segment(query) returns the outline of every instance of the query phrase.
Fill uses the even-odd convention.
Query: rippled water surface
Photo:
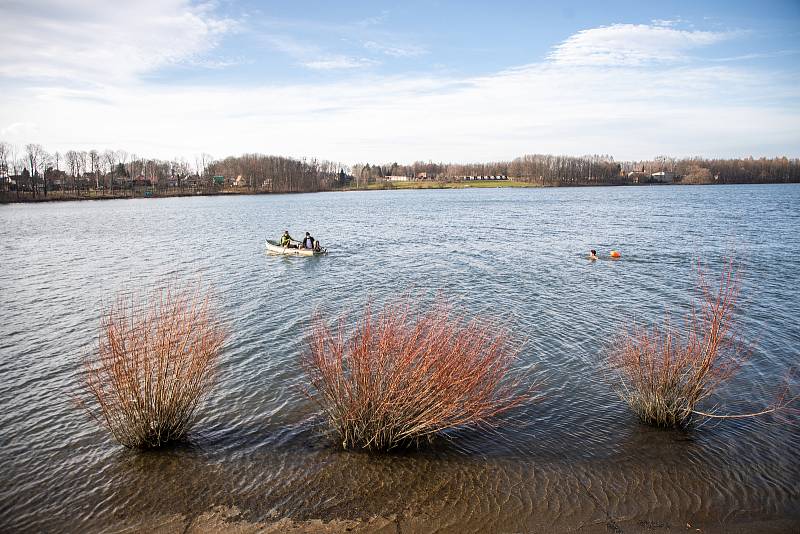
[[[100,530],[173,514],[196,515],[218,505],[237,506],[252,521],[289,517],[297,520],[383,517],[412,518],[445,532],[565,530],[631,519],[641,525],[726,524],[776,519],[800,521],[800,437],[798,429],[770,418],[728,420],[683,432],[660,431],[639,424],[598,373],[596,361],[619,330],[632,322],[656,321],[667,309],[680,316],[690,301],[695,260],[702,259],[712,273],[719,270],[726,255],[735,254],[744,274],[742,320],[745,333],[757,343],[753,359],[714,399],[731,411],[752,411],[773,400],[779,382],[800,359],[800,187],[796,186],[673,187],[510,190],[401,191],[135,200],[0,206],[0,531]],[[302,379],[297,363],[312,312],[320,308],[332,316],[360,309],[370,298],[380,303],[405,291],[428,301],[441,292],[471,314],[501,318],[523,345],[521,365],[542,377],[541,400],[512,414],[509,423],[493,431],[459,431],[423,450],[381,455],[345,452],[325,433],[317,410],[298,392]],[[101,307],[117,290],[146,288],[161,280],[199,277],[215,286],[232,335],[224,350],[218,385],[203,408],[189,444],[160,452],[136,453],[121,448],[71,404],[82,358],[95,344]],[[308,229],[331,250],[324,258],[285,258],[265,255],[264,241],[286,228],[296,236]],[[620,261],[584,259],[589,248],[622,251]]]

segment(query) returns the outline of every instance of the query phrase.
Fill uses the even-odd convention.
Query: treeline
[[[30,144],[20,147],[0,141],[0,191],[32,196],[58,192],[65,196],[133,196],[138,195],[207,193],[226,191],[257,192],[307,192],[333,189],[346,175],[344,165],[313,159],[309,161],[276,156],[252,154],[215,160],[208,154],[199,154],[192,163],[184,158],[165,160],[140,157],[123,150],[97,150],[49,152],[40,144]]]
[[[800,159],[783,157],[777,158],[763,158],[708,159],[699,157],[678,159],[665,156],[661,156],[652,160],[626,164],[626,170],[630,171],[642,169],[646,172],[672,171],[678,176],[681,183],[700,184],[716,183],[731,184],[758,183],[800,183]]]
[[[463,164],[423,162],[419,161],[409,165],[395,164],[357,164],[352,167],[353,179],[360,184],[372,183],[390,176],[403,176],[412,179],[450,181],[459,180],[466,176],[507,176],[514,180],[551,186],[588,185],[619,185],[642,183],[642,178],[662,171],[674,174],[674,181],[680,183],[722,183],[726,184],[745,183],[800,183],[800,158],[752,158],[720,159],[690,158],[679,159],[662,156],[650,160],[629,162],[616,162],[610,155],[594,155],[578,157],[533,154],[523,156],[510,161]]]
[[[720,159],[659,157],[643,161],[617,162],[610,155],[562,156],[538,154],[524,155],[513,160],[484,163],[439,163],[418,161],[411,164],[382,164],[358,163],[351,167],[330,161],[298,159],[260,154],[249,154],[217,160],[204,153],[189,161],[184,158],[165,160],[141,157],[123,150],[49,152],[37,143],[21,147],[0,141],[0,191],[33,196],[55,191],[77,196],[98,195],[185,194],[223,192],[314,192],[340,188],[365,187],[372,183],[403,177],[408,180],[460,181],[474,177],[499,177],[546,186],[603,185],[621,185],[650,182],[653,173],[670,173],[666,181],[691,184],[782,183],[800,183],[800,158],[752,158]]]
[[[211,162],[205,171],[216,176],[221,176],[228,180],[234,187],[245,187],[255,191],[278,192],[310,192],[328,190],[338,184],[341,175],[345,174],[343,165],[327,161],[312,159],[308,161],[276,156],[269,156],[261,154],[247,154],[237,157],[228,157],[222,160]]]
[[[571,185],[583,183],[604,184],[616,184],[625,182],[621,178],[621,165],[615,162],[611,156],[597,155],[578,157],[543,155],[526,155],[510,161],[464,164],[423,162],[419,161],[409,165],[402,165],[395,163],[384,165],[356,164],[352,169],[353,177],[360,182],[368,181],[372,182],[388,176],[404,176],[415,179],[431,179],[445,181],[457,181],[469,176],[506,176],[516,180],[547,185]]]
[[[123,194],[138,189],[161,190],[186,184],[193,178],[199,178],[196,169],[200,169],[200,176],[212,158],[205,153],[196,158],[194,167],[182,157],[170,161],[141,157],[123,150],[74,150],[49,152],[40,144],[28,144],[21,148],[9,143],[0,142],[0,189],[34,196],[55,191],[80,196],[89,193]],[[194,185],[199,185],[199,180],[194,180]]]

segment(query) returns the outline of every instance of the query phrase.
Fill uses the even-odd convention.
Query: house
[[[508,180],[508,177],[505,175],[480,175],[476,176],[458,176],[455,178],[465,181],[493,181]]]
[[[19,174],[14,175],[8,175],[6,178],[8,186],[8,190],[13,191],[19,190],[23,190],[23,184],[30,179]]]
[[[27,169],[23,169],[22,173],[17,175],[13,175],[8,178],[15,183],[16,190],[21,191],[33,191],[34,187],[34,180]]]
[[[149,187],[153,185],[151,179],[144,176],[140,174],[135,178],[131,182],[132,187]]]
[[[234,181],[233,185],[236,187],[244,187],[248,185],[247,181],[242,175],[238,175]]]
[[[643,171],[632,171],[627,174],[628,180],[632,183],[645,183],[648,179],[648,175]]]
[[[649,176],[651,181],[657,183],[672,183],[676,177],[675,173],[666,171],[661,171],[659,172],[653,173]]]
[[[65,171],[57,170],[52,168],[48,168],[45,172],[45,179],[47,180],[48,188],[52,190],[61,190],[68,179]]]
[[[190,188],[196,188],[202,184],[202,180],[200,176],[196,174],[192,174],[185,177],[183,181],[183,186]]]
[[[407,176],[401,176],[392,175],[384,177],[387,181],[400,182],[404,182],[409,181],[409,177]]]

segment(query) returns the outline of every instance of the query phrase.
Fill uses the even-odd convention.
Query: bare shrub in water
[[[384,450],[415,444],[447,429],[493,423],[497,416],[531,397],[530,390],[520,390],[520,381],[512,376],[511,368],[517,359],[518,351],[507,331],[490,324],[462,321],[447,305],[438,305],[423,313],[417,313],[407,302],[388,306],[374,316],[369,305],[351,333],[347,334],[342,320],[337,327],[330,327],[320,314],[316,315],[307,350],[300,359],[311,385],[305,393],[321,407],[345,448]]]
[[[215,317],[209,293],[187,285],[182,288],[167,288],[154,291],[149,300],[140,299],[129,293],[118,296],[114,304],[103,311],[97,352],[84,359],[84,396],[81,401],[92,417],[108,429],[117,441],[129,448],[153,448],[184,438],[192,425],[198,404],[213,384],[218,357],[227,333]]]
[[[772,412],[796,400],[784,398],[774,405],[758,413],[737,415],[727,415],[698,411],[698,405],[712,395],[722,384],[735,375],[751,354],[751,348],[740,339],[734,313],[740,289],[740,279],[733,263],[729,261],[721,274],[718,287],[713,289],[699,268],[700,303],[694,304],[681,329],[673,327],[667,316],[663,325],[649,328],[634,327],[618,337],[608,354],[608,362],[616,378],[617,392],[643,422],[660,427],[680,427],[690,422],[694,416],[727,418],[736,417],[749,417]]]

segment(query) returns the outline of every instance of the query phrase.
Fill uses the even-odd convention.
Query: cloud
[[[655,26],[672,27],[685,22],[682,18],[678,17],[672,19],[654,19],[650,22]]]
[[[124,148],[130,152],[164,158],[207,152],[221,157],[248,152],[264,152],[298,157],[313,156],[338,161],[406,161],[421,160],[470,161],[506,159],[530,152],[575,154],[608,153],[622,159],[652,158],[655,154],[726,156],[796,154],[800,135],[800,88],[790,73],[753,68],[747,64],[694,61],[658,62],[654,68],[643,67],[642,59],[655,55],[653,43],[638,40],[634,60],[617,61],[613,70],[603,61],[572,62],[555,58],[481,76],[406,75],[373,75],[360,57],[333,54],[280,37],[273,42],[309,69],[348,69],[347,77],[281,84],[252,82],[243,86],[148,83],[146,78],[102,87],[55,84],[7,84],[0,112],[0,126],[15,134],[14,143],[40,142],[49,150]],[[668,53],[678,56],[720,37],[704,37],[688,32],[693,45],[667,46]],[[587,39],[609,49],[610,43],[587,30],[565,41]],[[627,24],[594,29],[617,28],[617,34],[637,34]]]
[[[427,50],[420,46],[412,44],[405,44],[401,45],[380,43],[375,41],[367,41],[363,44],[366,49],[384,54],[388,56],[399,58],[414,57],[426,54]]]
[[[368,17],[360,20],[355,23],[355,26],[359,27],[364,28],[372,26],[378,26],[382,24],[388,20],[389,14],[389,10],[383,10],[380,15]]]
[[[216,46],[224,35],[236,29],[237,24],[234,20],[215,16],[211,4],[194,5],[185,0],[145,0],[133,2],[93,2],[86,0],[41,0],[31,2],[13,1],[0,3],[0,20],[4,21],[2,52],[0,56],[0,76],[12,78],[69,80],[80,83],[103,83],[129,81],[140,75],[171,65],[201,61],[204,53]]]
[[[618,66],[637,66],[655,63],[673,62],[686,59],[686,51],[720,42],[733,36],[730,32],[694,31],[676,29],[662,21],[660,25],[626,24],[617,24],[579,31],[554,48],[547,58],[554,63],[569,65]]]
[[[224,58],[196,58],[191,59],[186,62],[188,66],[201,68],[218,70],[240,65],[253,63],[251,61],[240,57],[238,58],[232,58],[228,57]]]
[[[381,62],[367,58],[352,57],[341,55],[335,55],[320,59],[304,62],[301,64],[309,69],[320,70],[354,69],[375,66]]]
[[[34,99],[18,94],[10,95],[8,106],[0,114],[0,125],[21,116],[40,125],[43,135],[29,141],[41,142],[51,150],[73,149],[78,142],[92,143],[78,148],[120,148],[161,157],[207,152],[220,156],[256,151],[297,156],[316,156],[338,161],[412,161],[418,159],[462,161],[505,159],[531,152],[579,154],[608,153],[620,158],[646,158],[658,154],[726,156],[750,154],[776,155],[796,149],[796,139],[800,138],[800,111],[797,106],[779,106],[774,103],[785,97],[797,103],[800,90],[787,81],[731,67],[673,67],[636,72],[636,84],[623,72],[600,67],[578,68],[544,62],[475,78],[405,77],[367,77],[356,80],[283,86],[265,85],[253,88],[217,87],[127,87],[104,92],[111,106],[51,89],[37,90]],[[108,110],[114,110],[115,121],[107,121]],[[84,118],[75,124],[74,115]]]
[[[375,59],[377,55],[395,58],[409,58],[429,53],[425,48],[417,44],[408,43],[394,31],[379,28],[388,18],[388,12],[384,11],[380,16],[371,17],[353,22],[331,23],[302,19],[284,19],[268,18],[257,23],[265,32],[258,36],[258,40],[288,55],[298,65],[315,70],[350,70],[367,68],[383,64],[382,59]],[[357,49],[353,49],[353,43],[371,53],[366,57]],[[319,40],[320,34],[328,37]]]
[[[379,61],[368,58],[338,54],[332,54],[315,45],[298,41],[288,36],[282,35],[265,37],[262,39],[275,48],[285,53],[295,60],[301,66],[314,70],[346,70],[372,67],[380,64]]]
[[[40,134],[40,130],[36,124],[29,122],[16,122],[8,125],[0,130],[0,135],[3,139],[7,139],[13,142],[20,140],[27,141]]]
[[[742,54],[743,55],[725,57],[713,58],[712,61],[721,62],[731,62],[752,60],[759,59],[763,59],[776,58],[796,55],[800,54],[800,50],[778,50],[780,51]]]

